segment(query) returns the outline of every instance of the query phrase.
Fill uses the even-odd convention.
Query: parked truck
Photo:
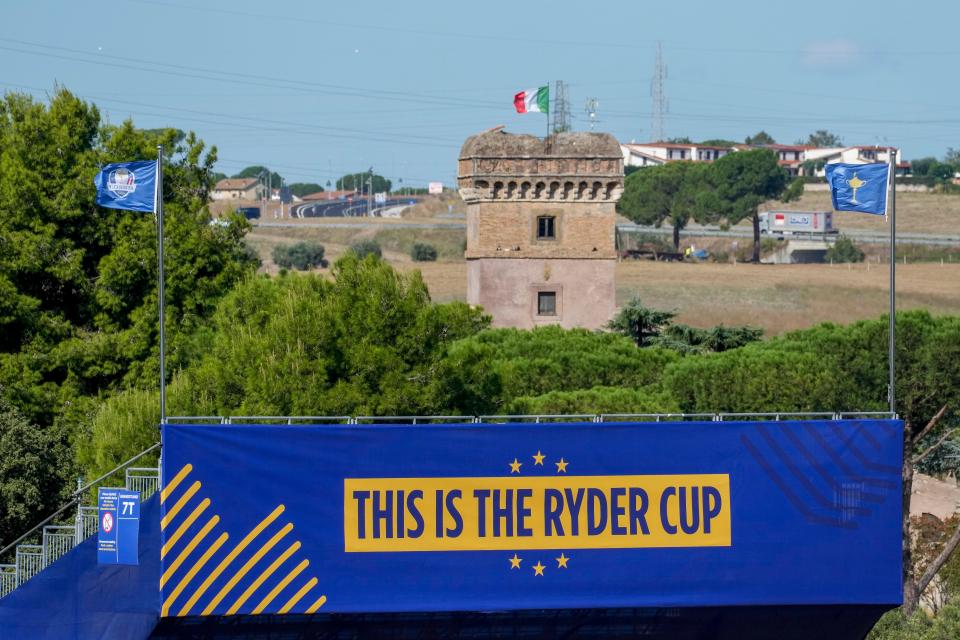
[[[760,234],[785,235],[835,234],[839,231],[833,227],[833,216],[832,211],[767,211],[759,213]]]

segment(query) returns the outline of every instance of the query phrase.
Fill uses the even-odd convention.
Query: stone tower
[[[623,159],[618,142],[607,133],[560,133],[544,139],[494,130],[469,137],[461,149],[458,171],[458,189],[467,206],[467,302],[482,306],[493,318],[494,326],[528,328],[548,324],[595,329],[603,327],[615,312],[615,205],[623,190]]]

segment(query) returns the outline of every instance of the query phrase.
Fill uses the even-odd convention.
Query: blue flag
[[[885,163],[859,164],[835,163],[826,165],[826,177],[831,189],[833,208],[838,211],[852,211],[880,215],[886,215],[889,169],[889,165]]]
[[[100,170],[94,180],[97,191],[96,201],[99,206],[108,208],[146,212],[155,212],[156,162],[151,160],[109,164]]]

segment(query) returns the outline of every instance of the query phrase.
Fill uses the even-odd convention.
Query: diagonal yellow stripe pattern
[[[323,606],[327,600],[326,596],[322,595],[304,612],[307,614],[313,614]]]
[[[166,570],[161,577],[160,582],[160,588],[162,589],[166,583],[186,559],[220,520],[219,516],[214,515],[188,544],[180,554]]]
[[[161,613],[161,617],[166,617],[172,604],[189,584],[196,575],[216,552],[227,540],[229,537],[228,533],[224,532],[219,537],[206,551],[188,572],[173,590],[162,606]]]
[[[280,566],[294,553],[300,548],[301,543],[297,540],[280,556],[271,563],[243,593],[234,603],[225,615],[234,615],[250,597],[276,570]]]
[[[201,615],[206,616],[210,615],[225,597],[259,560],[285,536],[293,529],[293,523],[288,523],[260,548],[234,575],[221,589],[204,610]]]
[[[193,469],[192,464],[186,464],[165,487],[161,490],[160,499],[161,505],[165,502],[167,498]]]
[[[266,595],[252,612],[253,615],[259,615],[275,598],[281,592],[305,569],[309,566],[309,559],[304,559],[293,569]]]
[[[318,582],[317,578],[313,577],[296,592],[281,608],[278,612],[280,614],[287,614]]]
[[[194,510],[186,520],[181,524],[170,538],[163,545],[161,551],[161,560],[165,557],[169,551],[177,542],[189,528],[210,505],[210,498],[205,498]]]
[[[254,527],[216,567],[192,595],[177,615],[182,617],[187,615],[190,610],[203,595],[214,581],[259,534],[283,513],[285,506],[280,504],[275,510]]]
[[[176,516],[179,512],[200,488],[202,484],[196,480],[184,494],[174,505],[171,509],[166,512],[161,521],[161,530],[163,530]]]

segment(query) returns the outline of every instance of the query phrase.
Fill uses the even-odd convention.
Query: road
[[[941,246],[960,246],[960,236],[907,233],[898,233],[898,244],[911,244]],[[734,228],[723,230],[717,227],[701,227],[681,230],[681,237],[691,238],[706,237],[753,238],[752,230],[748,228]],[[341,217],[362,216],[366,205],[354,205],[346,206],[340,202],[339,207],[311,209],[303,217]],[[339,228],[337,227],[382,226],[380,222],[367,219],[349,223],[323,223],[309,224],[274,221],[260,222],[257,226],[270,227],[298,227],[309,226]],[[398,220],[390,225],[400,228],[435,229],[465,229],[465,223],[457,222],[411,222]],[[626,223],[621,223],[616,226],[619,232],[668,236],[672,236],[672,229],[668,227],[657,228]],[[872,244],[885,244],[889,242],[888,234],[851,230],[842,233],[856,242]],[[383,208],[396,207],[398,202],[406,205],[408,200],[390,200]],[[306,207],[317,206],[313,203],[306,203],[297,207]],[[374,209],[374,215],[377,215],[378,209]],[[820,239],[819,235],[813,239]]]
[[[367,199],[317,201],[295,204],[290,207],[290,217],[302,219],[307,218],[354,217],[367,216]],[[408,206],[414,201],[408,198],[393,198],[381,204],[375,204],[371,210],[371,215],[375,217],[380,215],[384,210],[394,210],[399,207]]]

